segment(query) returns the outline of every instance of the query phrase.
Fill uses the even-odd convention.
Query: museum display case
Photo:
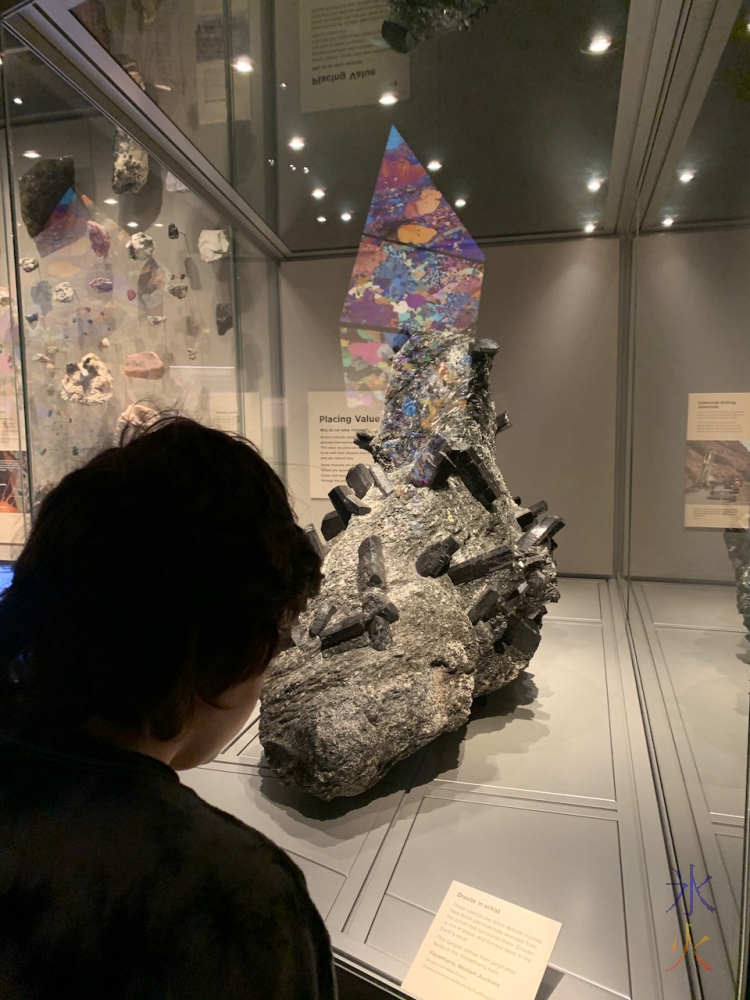
[[[750,623],[750,390],[745,389],[750,242],[744,160],[750,133],[750,3],[578,2],[409,4],[396,0],[34,0],[3,20],[4,153],[2,179],[7,291],[0,354],[6,490],[16,498],[0,558],[10,559],[40,495],[157,404],[249,437],[285,478],[300,521],[323,556],[326,581],[270,670],[259,712],[213,762],[180,777],[209,801],[266,833],[298,862],[330,931],[338,966],[382,995],[414,995],[401,986],[454,880],[562,925],[537,995],[561,1000],[742,998],[748,963],[748,627]]]

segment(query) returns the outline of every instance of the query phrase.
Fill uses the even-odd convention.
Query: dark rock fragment
[[[344,618],[325,628],[320,634],[322,648],[328,648],[346,641],[363,635],[365,631],[365,619],[362,613]]]
[[[515,609],[521,602],[528,589],[528,584],[523,582],[502,596],[500,600],[500,604],[505,612],[509,612]]]
[[[545,513],[548,509],[546,501],[540,501],[529,508],[516,518],[518,524],[524,530],[531,526],[541,513]]]
[[[215,312],[217,331],[219,336],[225,335],[229,329],[231,329],[234,323],[232,307],[230,303],[217,303]]]
[[[541,640],[540,628],[532,620],[519,618],[512,616],[502,639],[505,645],[512,646],[525,657],[531,657],[536,651]]]
[[[302,529],[321,560],[325,557],[324,549],[319,536],[313,524],[308,524]]]
[[[73,158],[69,156],[58,158],[43,158],[39,160],[22,175],[19,182],[19,191],[21,215],[29,236],[32,240],[44,229],[59,202],[68,190],[75,187],[75,170]]]
[[[356,432],[354,443],[363,450],[372,453],[371,443],[375,436],[365,431]]]
[[[374,463],[369,470],[376,485],[380,490],[384,496],[389,496],[394,490],[392,483],[379,463]]]
[[[314,616],[308,630],[311,637],[319,636],[327,626],[336,609],[336,605],[331,600],[326,600],[320,606]]]
[[[464,484],[475,499],[489,510],[492,504],[500,495],[500,491],[490,471],[473,448],[453,451],[450,456],[456,468],[456,472]]]
[[[472,356],[472,361],[485,358],[490,359],[498,352],[499,346],[496,342],[490,339],[483,338],[469,341],[468,353]]]
[[[517,550],[522,553],[530,550],[533,546],[538,545],[549,539],[566,525],[561,518],[553,516],[547,516],[537,523],[532,525],[523,535],[517,544]]]
[[[399,620],[400,615],[398,610],[392,602],[387,601],[387,598],[383,594],[376,591],[371,591],[364,598],[362,603],[363,611],[368,622],[377,615],[385,619],[388,623],[392,624]]]
[[[375,616],[372,620],[369,626],[369,634],[372,647],[377,650],[383,651],[393,644],[393,639],[389,623],[383,617]]]
[[[512,425],[508,412],[505,411],[496,416],[495,430],[495,434],[511,427]]]
[[[343,485],[335,487],[328,495],[334,507],[340,516],[344,524],[347,525],[352,515],[362,515],[370,513],[371,509],[358,498],[348,486]]]
[[[173,223],[168,223],[168,237],[171,239],[177,239],[180,234],[178,227]]]
[[[335,655],[341,654],[351,650],[370,646],[370,637],[368,633],[361,635],[333,646],[322,648],[321,652],[324,659],[328,659]]]
[[[417,559],[415,564],[418,574],[425,577],[438,577],[448,570],[452,556],[460,547],[460,542],[451,535],[446,538],[428,547]]]
[[[409,32],[409,29],[395,21],[385,20],[381,27],[381,33],[384,40],[386,41],[390,48],[399,53],[405,54],[415,47],[418,41],[416,37]]]
[[[346,524],[340,515],[337,511],[332,511],[324,515],[321,524],[321,532],[325,540],[328,541],[335,537],[346,528]]]
[[[385,566],[381,539],[376,535],[370,535],[361,542],[358,551],[359,562],[358,573],[358,582],[361,591],[369,588],[385,586]]]
[[[457,564],[450,566],[447,572],[453,583],[458,584],[467,583],[503,569],[511,565],[513,561],[513,553],[508,546],[503,545]]]
[[[497,591],[491,588],[487,588],[467,612],[469,618],[473,625],[487,618],[492,617],[498,607],[499,595]]]
[[[362,463],[359,463],[351,468],[347,474],[346,479],[346,483],[353,491],[358,498],[363,498],[373,484],[373,477],[369,467]]]

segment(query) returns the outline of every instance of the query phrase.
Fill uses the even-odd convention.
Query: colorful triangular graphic
[[[351,405],[367,404],[374,398],[383,398],[393,357],[412,333],[433,330],[467,330],[477,322],[483,274],[483,253],[396,129],[391,129],[341,317],[341,343],[346,391]]]

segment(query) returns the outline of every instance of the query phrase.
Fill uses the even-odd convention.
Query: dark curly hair
[[[17,562],[12,583],[0,599],[0,719],[80,728],[94,717],[166,740],[179,734],[199,699],[212,703],[223,691],[263,671],[279,646],[281,635],[321,585],[320,559],[297,523],[281,480],[251,443],[170,413],[67,475],[42,501],[31,534]]]

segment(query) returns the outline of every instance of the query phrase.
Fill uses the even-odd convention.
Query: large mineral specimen
[[[202,260],[206,262],[213,262],[218,260],[225,256],[229,249],[229,243],[226,234],[224,230],[202,230],[198,239],[198,248]]]
[[[495,458],[496,415],[488,378],[497,344],[474,340],[472,327],[449,320],[458,314],[455,298],[441,312],[436,284],[422,303],[412,296],[409,335],[393,359],[379,433],[363,442],[376,461],[369,478],[356,466],[331,496],[337,512],[324,520],[325,552],[323,589],[301,617],[298,645],[280,654],[270,668],[262,696],[260,736],[268,764],[284,782],[296,784],[324,799],[358,794],[375,784],[391,767],[445,732],[458,729],[468,720],[473,699],[511,682],[528,663],[538,645],[545,603],[559,599],[551,550],[562,521],[517,506],[505,486]],[[432,243],[455,255],[467,251],[470,283],[477,293],[481,285],[481,253],[454,215],[424,195],[431,182],[417,174],[418,190],[410,194],[431,208]],[[397,229],[403,242],[425,240],[418,226]],[[446,266],[445,300],[454,295],[454,261]],[[390,197],[387,209],[395,220],[405,206]],[[370,243],[377,228],[371,211],[367,229]],[[386,285],[379,284],[379,305],[387,306]],[[419,223],[419,211],[405,208],[405,217]],[[425,256],[420,250],[414,278]]]
[[[113,162],[113,171],[112,190],[118,194],[124,194],[128,192],[137,193],[143,188],[148,178],[149,168],[148,153],[127,133],[119,127],[115,131]]]
[[[80,363],[71,362],[66,365],[66,372],[62,379],[60,395],[64,401],[86,405],[103,405],[113,397],[113,378],[106,364],[92,352],[84,356]]]
[[[48,223],[56,207],[68,190],[75,187],[75,170],[73,158],[69,156],[58,158],[44,158],[39,160],[21,176],[19,183],[19,192],[21,215],[31,240],[38,236]]]
[[[125,360],[123,372],[127,377],[151,380],[157,380],[163,378],[165,371],[165,365],[161,358],[153,351],[145,351],[128,355]]]

